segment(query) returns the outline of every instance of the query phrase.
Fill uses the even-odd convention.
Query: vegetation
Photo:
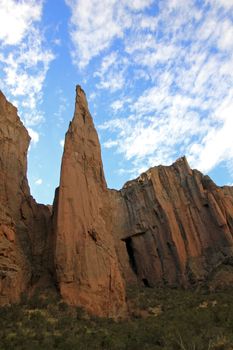
[[[22,304],[0,308],[0,350],[27,349],[40,350],[44,349],[87,350],[101,349],[112,350],[158,350],[162,349],[171,350],[233,350],[233,294],[231,290],[210,292],[204,289],[192,291],[177,289],[155,289],[146,288],[142,289],[129,289],[128,294],[129,305],[131,316],[128,320],[116,321],[88,316],[81,308],[71,308],[57,298],[54,294],[42,295],[37,294],[29,300],[25,298]]]

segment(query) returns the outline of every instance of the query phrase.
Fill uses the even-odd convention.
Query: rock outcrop
[[[225,194],[231,196],[233,199],[233,186],[225,186],[221,187],[221,188],[224,193]]]
[[[48,257],[48,235],[50,223],[50,211],[45,205],[37,205],[31,196],[26,176],[27,166],[27,152],[30,139],[27,131],[18,117],[16,108],[7,100],[0,90],[0,305],[19,301],[21,294],[25,291],[44,274],[47,265]]]
[[[112,191],[112,201],[120,214],[121,220],[116,214],[113,229],[120,259],[123,261],[124,271],[129,271],[130,265],[138,281],[146,286],[171,285],[182,285],[186,286],[206,279],[215,268],[233,256],[233,196],[231,196],[231,188],[223,189],[217,187],[208,176],[203,176],[198,170],[191,170],[185,157],[178,159],[172,166],[159,166],[150,169],[135,180],[127,182],[121,191]],[[125,278],[131,284],[132,274],[126,273]],[[128,254],[128,261],[126,257],[126,250]]]
[[[27,166],[27,151],[30,139],[26,130],[17,115],[17,111],[0,92],[0,305],[19,301],[22,293],[46,280],[57,286],[63,299],[70,304],[83,307],[92,314],[108,317],[121,317],[126,314],[125,285],[139,284],[149,287],[168,285],[173,286],[181,285],[186,287],[210,279],[213,286],[224,286],[233,282],[233,187],[227,186],[219,187],[207,176],[202,175],[199,171],[190,169],[185,157],[179,159],[170,166],[159,166],[150,169],[134,180],[127,182],[120,191],[107,189],[103,168],[99,140],[88,107],[85,92],[77,85],[74,117],[66,134],[61,170],[60,185],[56,192],[53,209],[38,203],[31,197],[26,176]]]
[[[56,196],[54,208],[55,238],[55,262],[58,285],[63,298],[71,304],[83,306],[90,312],[102,316],[115,317],[124,315],[126,309],[124,284],[120,273],[118,260],[115,249],[111,224],[111,213],[109,209],[109,198],[103,170],[99,140],[89,112],[85,94],[81,88],[77,85],[75,110],[73,119],[66,134],[61,170],[60,185]]]

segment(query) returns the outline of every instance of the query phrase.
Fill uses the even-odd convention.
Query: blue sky
[[[209,174],[218,185],[233,184],[233,0],[164,0],[158,1],[146,0],[0,0],[0,88],[10,101],[18,107],[19,114],[28,129],[32,139],[28,157],[28,175],[32,194],[39,202],[52,203],[55,189],[59,182],[60,163],[63,149],[64,135],[73,116],[75,85],[80,83],[86,92],[90,109],[99,134],[106,177],[110,188],[119,188],[127,181],[152,166],[161,164],[169,165],[185,153],[191,166]]]

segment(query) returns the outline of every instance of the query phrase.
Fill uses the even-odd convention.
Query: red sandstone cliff
[[[66,135],[61,171],[60,185],[55,202],[54,214],[55,218],[55,260],[57,279],[62,297],[69,303],[82,306],[92,313],[103,316],[122,316],[125,312],[125,292],[123,280],[121,276],[113,239],[107,189],[103,170],[99,140],[87,105],[85,94],[78,85],[76,91],[76,100],[74,116]]]
[[[138,283],[148,287],[167,285],[180,285],[187,286],[207,279],[218,269],[218,278],[222,285],[227,276],[219,270],[223,264],[233,264],[233,187],[227,186],[220,188],[207,176],[202,175],[198,170],[191,170],[184,156],[170,166],[160,166],[152,168],[134,180],[127,182],[120,191],[108,190],[105,181],[99,141],[83,90],[78,86],[76,90],[75,113],[66,135],[61,171],[60,185],[56,192],[53,208],[53,227],[51,227],[51,213],[47,206],[37,204],[31,196],[26,176],[29,135],[17,115],[17,111],[0,92],[0,305],[19,301],[22,292],[27,291],[41,280],[56,280],[61,295],[67,303],[82,306],[95,315],[113,317],[124,316],[126,311],[125,294],[125,285]],[[227,274],[228,281],[232,283],[232,274],[230,269]]]
[[[27,131],[18,117],[16,108],[7,100],[0,90],[0,305],[19,301],[21,294],[44,274],[48,259],[48,246],[47,239],[49,228],[50,213],[48,207],[41,205],[37,205],[33,198],[31,197],[26,176],[27,166],[27,152],[30,139]]]
[[[113,229],[119,256],[122,262],[126,280],[131,284],[133,275],[128,273],[130,267],[139,282],[147,286],[187,284],[205,280],[214,269],[233,255],[233,198],[231,188],[220,189],[208,176],[203,176],[198,170],[191,170],[184,156],[170,166],[159,166],[150,169],[135,180],[127,182],[121,191],[111,191],[112,200],[121,216],[121,221],[116,214]]]

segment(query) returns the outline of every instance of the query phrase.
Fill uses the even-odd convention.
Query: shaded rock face
[[[37,281],[44,272],[47,265],[48,258],[46,254],[48,247],[47,239],[50,225],[50,210],[45,206],[36,204],[30,193],[26,176],[27,166],[27,151],[30,139],[27,131],[17,115],[17,109],[7,101],[4,95],[0,91],[0,305],[19,301],[22,292],[29,288],[33,282]]]
[[[74,116],[66,135],[61,171],[60,186],[57,192],[54,207],[55,245],[55,261],[57,280],[62,297],[71,304],[83,306],[90,312],[102,316],[114,317],[124,315],[125,311],[125,296],[124,285],[119,268],[118,260],[115,249],[112,231],[109,197],[104,176],[99,140],[87,105],[85,94],[78,85],[76,91],[76,102]]]
[[[127,272],[131,269],[138,281],[148,287],[166,284],[170,286],[180,284],[185,286],[206,279],[212,270],[229,259],[233,254],[233,198],[231,188],[223,189],[216,186],[208,176],[203,176],[199,171],[190,169],[185,157],[178,160],[171,166],[161,166],[152,168],[135,180],[126,183],[121,191],[112,191],[111,196],[116,208],[121,214],[120,223],[116,215],[113,229],[118,247],[117,251],[124,264],[125,277],[129,284],[133,282],[132,275]]]

